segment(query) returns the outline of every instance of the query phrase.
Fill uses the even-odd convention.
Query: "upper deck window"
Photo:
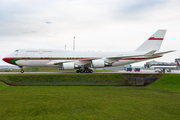
[[[42,51],[45,52],[53,52],[51,51]]]
[[[20,50],[16,50],[13,52],[18,52]]]
[[[25,51],[28,52],[40,52],[38,51]]]

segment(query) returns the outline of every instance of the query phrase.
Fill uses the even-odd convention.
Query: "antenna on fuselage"
[[[66,49],[66,44],[65,46],[65,51]]]
[[[73,51],[75,51],[75,36],[73,39]]]

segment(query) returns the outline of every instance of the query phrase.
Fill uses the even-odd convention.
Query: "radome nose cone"
[[[1,59],[6,62],[6,58]]]
[[[13,59],[10,58],[3,58],[2,60],[10,64],[12,64],[11,60]]]

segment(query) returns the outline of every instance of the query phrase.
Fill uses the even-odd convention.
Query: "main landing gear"
[[[93,73],[93,70],[89,69],[85,69],[85,70],[80,69],[75,71],[78,73]]]

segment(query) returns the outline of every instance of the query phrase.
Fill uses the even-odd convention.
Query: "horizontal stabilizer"
[[[161,52],[153,54],[153,56],[156,56],[166,54],[166,53],[175,52],[177,50],[173,50],[169,51]]]

